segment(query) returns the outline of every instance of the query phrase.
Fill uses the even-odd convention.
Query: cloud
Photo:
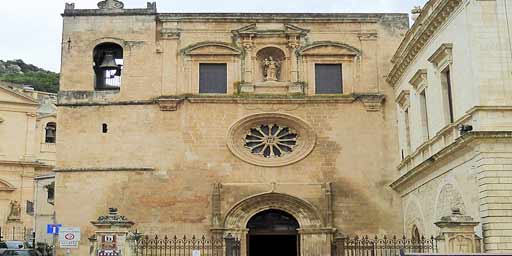
[[[23,1],[11,1],[0,9],[0,33],[3,37],[0,41],[0,59],[12,59],[19,58],[44,68],[59,72],[60,67],[60,49],[62,20],[60,14],[63,10],[65,2],[69,2],[74,0],[25,0]],[[148,0],[157,2],[159,12],[339,12],[343,13],[352,12],[395,12],[408,13],[416,5],[423,5],[427,0],[291,0],[253,0],[249,1],[231,0],[218,0],[214,1],[196,0],[179,1],[161,0]],[[96,8],[97,0],[75,0],[77,9]],[[145,7],[147,1],[137,0],[124,0],[126,8],[138,8]]]

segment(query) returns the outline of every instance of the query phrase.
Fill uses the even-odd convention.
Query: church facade
[[[386,83],[385,76],[391,69],[391,57],[408,28],[408,14],[284,14],[158,13],[154,2],[141,9],[128,9],[119,1],[107,0],[99,3],[97,9],[76,9],[74,4],[67,4],[63,16],[62,68],[58,112],[59,133],[55,196],[58,223],[81,228],[83,238],[91,236],[96,228],[90,223],[112,206],[136,224],[134,228],[145,233],[168,234],[233,234],[241,239],[242,254],[251,254],[250,245],[258,242],[256,236],[261,227],[254,223],[254,219],[276,218],[296,228],[281,230],[267,230],[266,234],[303,255],[330,255],[333,235],[338,232],[346,234],[403,234],[400,197],[389,186],[397,174],[395,170],[399,162],[393,89]],[[281,231],[293,236],[291,242],[271,236]],[[79,255],[88,255],[88,242],[82,238]]]

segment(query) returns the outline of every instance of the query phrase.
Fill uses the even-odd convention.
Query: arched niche
[[[275,46],[265,46],[256,51],[255,58],[254,56],[255,62],[255,82],[265,82],[265,68],[264,61],[271,56],[273,60],[278,62],[279,64],[278,72],[277,77],[279,82],[289,81],[290,79],[288,60],[288,57],[285,51],[279,47]]]

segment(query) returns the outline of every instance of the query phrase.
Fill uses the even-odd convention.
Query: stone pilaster
[[[298,82],[299,80],[299,75],[297,50],[300,46],[300,38],[297,36],[289,36],[288,43],[288,48],[290,49],[291,67],[291,82]]]
[[[36,125],[36,114],[34,113],[27,113],[27,121],[26,134],[25,139],[26,137],[25,146],[25,150],[23,158],[26,161],[30,161],[34,160],[35,156],[35,151],[36,133],[37,129],[35,129]]]
[[[176,85],[178,84],[177,80],[178,74],[178,59],[179,59],[177,55],[178,51],[178,45],[180,36],[180,32],[176,30],[172,29],[164,29],[166,28],[160,30],[161,39],[160,46],[156,51],[162,55],[162,64],[163,68],[162,77],[162,95],[169,95],[176,94],[177,90]]]
[[[244,35],[241,41],[242,41],[242,46],[244,49],[244,57],[245,55],[244,61],[243,78],[242,80],[246,83],[254,83],[253,68],[253,53],[254,45],[252,35]]]

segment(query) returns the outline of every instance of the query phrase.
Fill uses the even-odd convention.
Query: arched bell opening
[[[246,227],[249,231],[247,237],[247,256],[254,256],[278,255],[282,256],[298,256],[300,252],[299,235],[298,230],[300,226],[297,220],[290,214],[281,210],[271,209],[256,213],[249,221]]]

